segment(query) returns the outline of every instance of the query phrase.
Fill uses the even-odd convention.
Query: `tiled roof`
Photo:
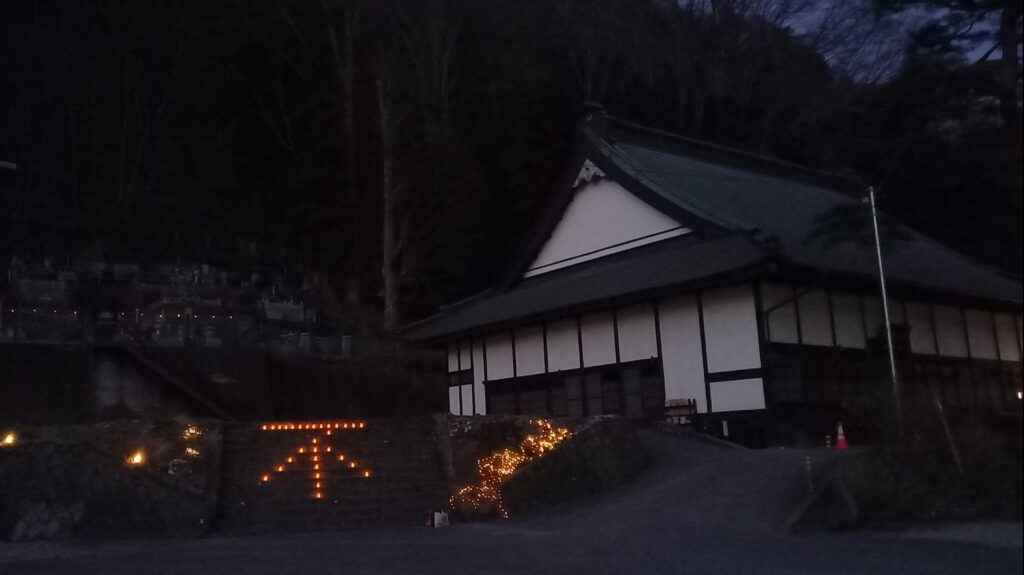
[[[673,287],[681,287],[739,272],[755,270],[770,260],[843,277],[875,280],[878,271],[873,241],[851,241],[849,237],[872,238],[868,209],[860,200],[843,191],[850,183],[833,175],[609,119],[584,127],[585,142],[595,163],[625,175],[659,203],[713,224],[721,232],[707,236],[695,234],[652,244],[553,272],[517,281],[505,289],[497,289],[443,310],[436,316],[407,327],[405,334],[409,339],[434,339],[502,324],[506,324]],[[1022,298],[1021,283],[974,261],[890,219],[884,218],[886,280],[899,286],[1020,305]]]
[[[653,147],[649,142],[639,143],[630,140],[629,135],[608,130],[613,136],[598,136],[611,161],[658,194],[681,208],[733,229],[757,232],[757,239],[773,239],[779,243],[782,257],[795,264],[824,271],[877,277],[877,261],[873,243],[849,241],[828,244],[814,239],[829,231],[822,227],[840,225],[855,226],[857,235],[870,239],[870,223],[867,206],[840,191],[819,173],[807,172],[810,177],[800,178],[766,175],[765,170],[741,167],[744,159],[711,161]],[[1023,299],[1021,284],[890,219],[882,231],[890,237],[884,255],[887,281],[941,292],[1018,303]],[[795,167],[782,165],[794,172]]]
[[[508,291],[467,301],[408,329],[406,336],[411,339],[431,339],[488,326],[549,314],[558,310],[581,307],[678,286],[684,286],[722,276],[755,269],[768,261],[767,254],[742,236],[736,235],[722,239],[694,243],[694,238],[683,236],[526,279]]]

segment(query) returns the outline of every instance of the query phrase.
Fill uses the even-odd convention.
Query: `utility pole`
[[[898,440],[902,443],[904,432],[900,385],[896,365],[886,286],[883,262],[878,219],[875,197],[875,191],[873,186],[868,187],[869,192],[868,199],[870,204],[879,274],[881,297],[883,308],[884,323],[887,341],[887,345],[891,376],[893,398],[896,412],[897,434]]]

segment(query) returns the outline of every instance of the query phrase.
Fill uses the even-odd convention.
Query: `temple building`
[[[660,419],[677,407],[723,417],[836,409],[889,388],[890,377],[874,237],[864,187],[837,176],[622,122],[597,113],[584,123],[573,159],[542,215],[494,287],[405,329],[406,338],[447,348],[449,405],[453,414],[542,414],[574,416],[610,414]],[[1022,288],[1020,280],[978,263],[882,215],[881,232],[896,362],[905,394],[936,393],[949,409],[1020,410]]]

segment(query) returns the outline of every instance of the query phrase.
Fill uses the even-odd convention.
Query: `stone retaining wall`
[[[159,423],[127,421],[88,426],[39,427],[20,429],[17,445],[0,449],[0,539],[21,540],[64,538],[113,538],[151,536],[187,536],[206,532],[217,497],[220,441],[219,426],[212,422],[163,422]],[[125,458],[140,449],[147,459],[140,466],[129,465]],[[200,433],[186,438],[182,434],[189,424]]]

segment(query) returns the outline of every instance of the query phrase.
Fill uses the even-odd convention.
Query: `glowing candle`
[[[145,455],[143,451],[137,450],[128,456],[126,460],[129,465],[135,466],[139,466],[145,463]]]

